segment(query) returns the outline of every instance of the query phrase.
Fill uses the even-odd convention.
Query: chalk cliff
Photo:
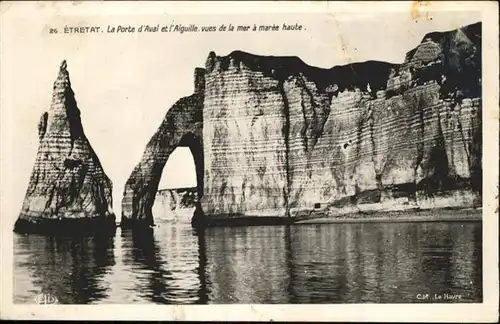
[[[98,158],[85,135],[82,125],[79,110],[75,99],[65,61],[63,61],[53,88],[52,102],[48,111],[43,113],[38,124],[39,140],[39,147],[28,187],[25,196],[21,212],[15,225],[15,231],[24,232],[57,230],[68,231],[74,230],[81,232],[115,228],[115,216],[112,211],[112,184],[109,178],[105,174]]]
[[[152,223],[151,209],[163,167],[170,153],[181,143],[184,136],[189,136],[197,170],[202,210],[213,219],[236,219],[243,216],[275,216],[296,219],[324,213],[329,216],[355,212],[415,208],[456,207],[472,207],[481,205],[481,24],[477,23],[453,31],[428,34],[416,48],[408,52],[402,64],[369,61],[324,69],[309,66],[296,57],[259,56],[239,51],[222,57],[210,52],[204,69],[197,69],[195,92],[192,96],[179,100],[168,112],[159,129],[148,144],[143,158],[133,171],[125,188],[123,207],[125,219],[147,219]]]
[[[154,224],[152,210],[164,166],[172,152],[179,146],[189,147],[194,157],[199,193],[201,194],[203,186],[203,177],[202,118],[204,95],[204,70],[196,67],[195,72],[194,93],[190,96],[182,98],[175,103],[168,111],[157,131],[152,137],[146,146],[143,156],[132,172],[125,185],[122,203],[122,213],[121,228],[133,227],[136,222],[149,225]]]
[[[481,205],[481,27],[479,23],[448,32],[427,34],[419,46],[407,54],[402,65],[371,61],[324,69],[311,67],[295,57],[263,57],[237,51],[223,57],[210,53],[206,69],[206,84],[203,114],[203,132],[205,167],[203,210],[217,218],[233,215],[260,216],[304,216],[309,211],[326,211],[330,214],[407,208],[468,207]]]

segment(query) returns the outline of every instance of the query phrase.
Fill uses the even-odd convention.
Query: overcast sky
[[[2,152],[10,157],[1,172],[15,174],[11,181],[2,183],[4,192],[8,191],[14,211],[20,210],[38,147],[37,124],[41,113],[50,107],[53,85],[61,60],[66,60],[86,135],[101,161],[105,171],[114,183],[114,210],[119,213],[124,184],[143,152],[145,145],[157,129],[169,107],[177,100],[192,93],[194,67],[203,67],[209,51],[214,51],[219,55],[226,55],[235,49],[263,55],[294,55],[311,65],[327,68],[337,65],[368,60],[376,60],[401,63],[407,52],[417,45],[428,32],[449,30],[482,20],[480,15],[473,12],[449,12],[433,13],[429,21],[424,15],[414,20],[409,12],[388,14],[338,15],[315,14],[275,15],[191,16],[161,15],[121,16],[54,16],[46,20],[35,19],[33,15],[20,16],[2,25],[2,145],[7,144]],[[301,23],[306,29],[300,32],[164,34],[113,34],[63,35],[64,25],[100,26],[105,29],[110,25],[169,24],[173,22],[187,25],[194,23],[199,25],[246,24]],[[169,159],[160,187],[195,186],[194,165],[188,149],[178,151]],[[61,33],[48,36],[47,29],[57,27]]]

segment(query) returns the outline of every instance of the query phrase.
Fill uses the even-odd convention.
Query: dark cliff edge
[[[130,176],[124,190],[122,224],[135,220],[143,220],[145,224],[153,224],[152,206],[163,167],[171,152],[179,145],[189,146],[195,156],[201,212],[214,225],[234,225],[283,224],[317,219],[368,218],[377,213],[400,213],[406,211],[435,210],[429,219],[438,219],[440,211],[448,209],[480,208],[482,203],[482,179],[481,22],[450,31],[428,33],[417,47],[408,52],[402,64],[368,61],[324,69],[310,66],[297,57],[260,56],[236,50],[222,57],[210,51],[204,69],[197,68],[195,74],[195,91],[192,96],[181,99],[168,111],[162,124],[147,146],[143,157]],[[186,135],[190,140],[183,144]]]
[[[399,65],[378,61],[368,61],[333,67],[329,69],[324,69],[308,65],[298,57],[294,56],[264,56],[256,55],[237,50],[232,52],[226,56],[218,57],[212,52],[208,57],[219,62],[221,71],[228,70],[231,60],[239,63],[243,63],[245,67],[252,71],[261,72],[264,76],[268,76],[280,80],[285,80],[290,77],[302,74],[305,77],[316,84],[319,90],[326,91],[328,86],[337,84],[339,91],[358,88],[364,90],[367,88],[367,83],[371,85],[373,91],[383,88],[384,89],[392,67],[395,68]]]
[[[85,135],[81,121],[80,114],[71,85],[65,60],[63,61],[53,88],[52,104],[48,111],[42,114],[38,127],[40,142],[35,162],[20,214],[14,226],[14,231],[21,233],[40,233],[64,235],[85,234],[113,234],[116,227],[115,222],[115,216],[112,210],[112,183],[105,173],[97,156]]]

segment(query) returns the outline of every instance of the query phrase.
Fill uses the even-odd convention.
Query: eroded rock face
[[[204,125],[203,132],[205,158],[205,182],[203,202],[202,206],[205,213],[215,215],[239,214],[246,213],[258,215],[273,215],[286,213],[288,173],[288,104],[284,99],[283,81],[263,66],[249,66],[253,59],[266,60],[241,52],[235,52],[227,57],[216,57],[214,53],[210,54],[206,64],[206,84],[203,114]]]
[[[115,216],[112,211],[112,183],[104,172],[99,160],[84,133],[80,117],[80,111],[77,106],[64,60],[54,83],[52,103],[50,109],[42,114],[38,127],[40,144],[20,215],[15,225],[15,230],[21,232],[40,231],[55,229],[85,231],[104,225],[115,228]]]
[[[478,206],[481,201],[481,25],[477,23],[454,31],[428,34],[418,47],[409,52],[401,65],[372,61],[324,69],[312,67],[295,57],[264,57],[236,51],[224,57],[211,52],[208,57],[202,79],[199,72],[195,78],[195,95],[182,99],[169,110],[162,124],[147,146],[143,158],[134,170],[126,186],[123,201],[124,219],[144,219],[152,223],[151,208],[166,159],[187,134],[202,146],[202,153],[192,150],[197,168],[202,211],[213,219],[237,219],[242,216],[268,216],[298,219],[312,211],[333,215],[351,212],[419,208]]]
[[[480,204],[481,191],[481,24],[476,24],[450,32],[429,34],[418,47],[409,52],[404,63],[400,65],[372,61],[337,67],[327,70],[310,67],[298,59],[256,56],[236,51],[223,58],[211,53],[207,61],[203,135],[205,162],[205,186],[202,200],[204,213],[224,217],[233,214],[252,216],[300,216],[305,211],[329,209],[335,213],[394,209],[412,207],[468,207]]]
[[[135,167],[126,183],[122,203],[122,215],[121,228],[127,228],[138,222],[150,225],[154,224],[152,210],[163,169],[169,156],[179,146],[186,146],[190,148],[194,159],[200,196],[203,190],[203,172],[202,123],[202,114],[204,95],[204,69],[196,68],[195,76],[194,94],[179,100],[169,109],[162,123],[147,145],[141,161]]]

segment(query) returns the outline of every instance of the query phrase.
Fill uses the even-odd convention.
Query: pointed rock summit
[[[34,166],[24,200],[21,212],[14,228],[15,232],[48,232],[59,231],[64,234],[74,231],[78,233],[102,231],[115,228],[115,216],[112,211],[112,183],[104,172],[100,162],[84,133],[80,117],[80,111],[77,106],[71,85],[66,60],[61,63],[57,78],[54,83],[52,101],[50,109],[42,114],[38,127],[40,143]]]

